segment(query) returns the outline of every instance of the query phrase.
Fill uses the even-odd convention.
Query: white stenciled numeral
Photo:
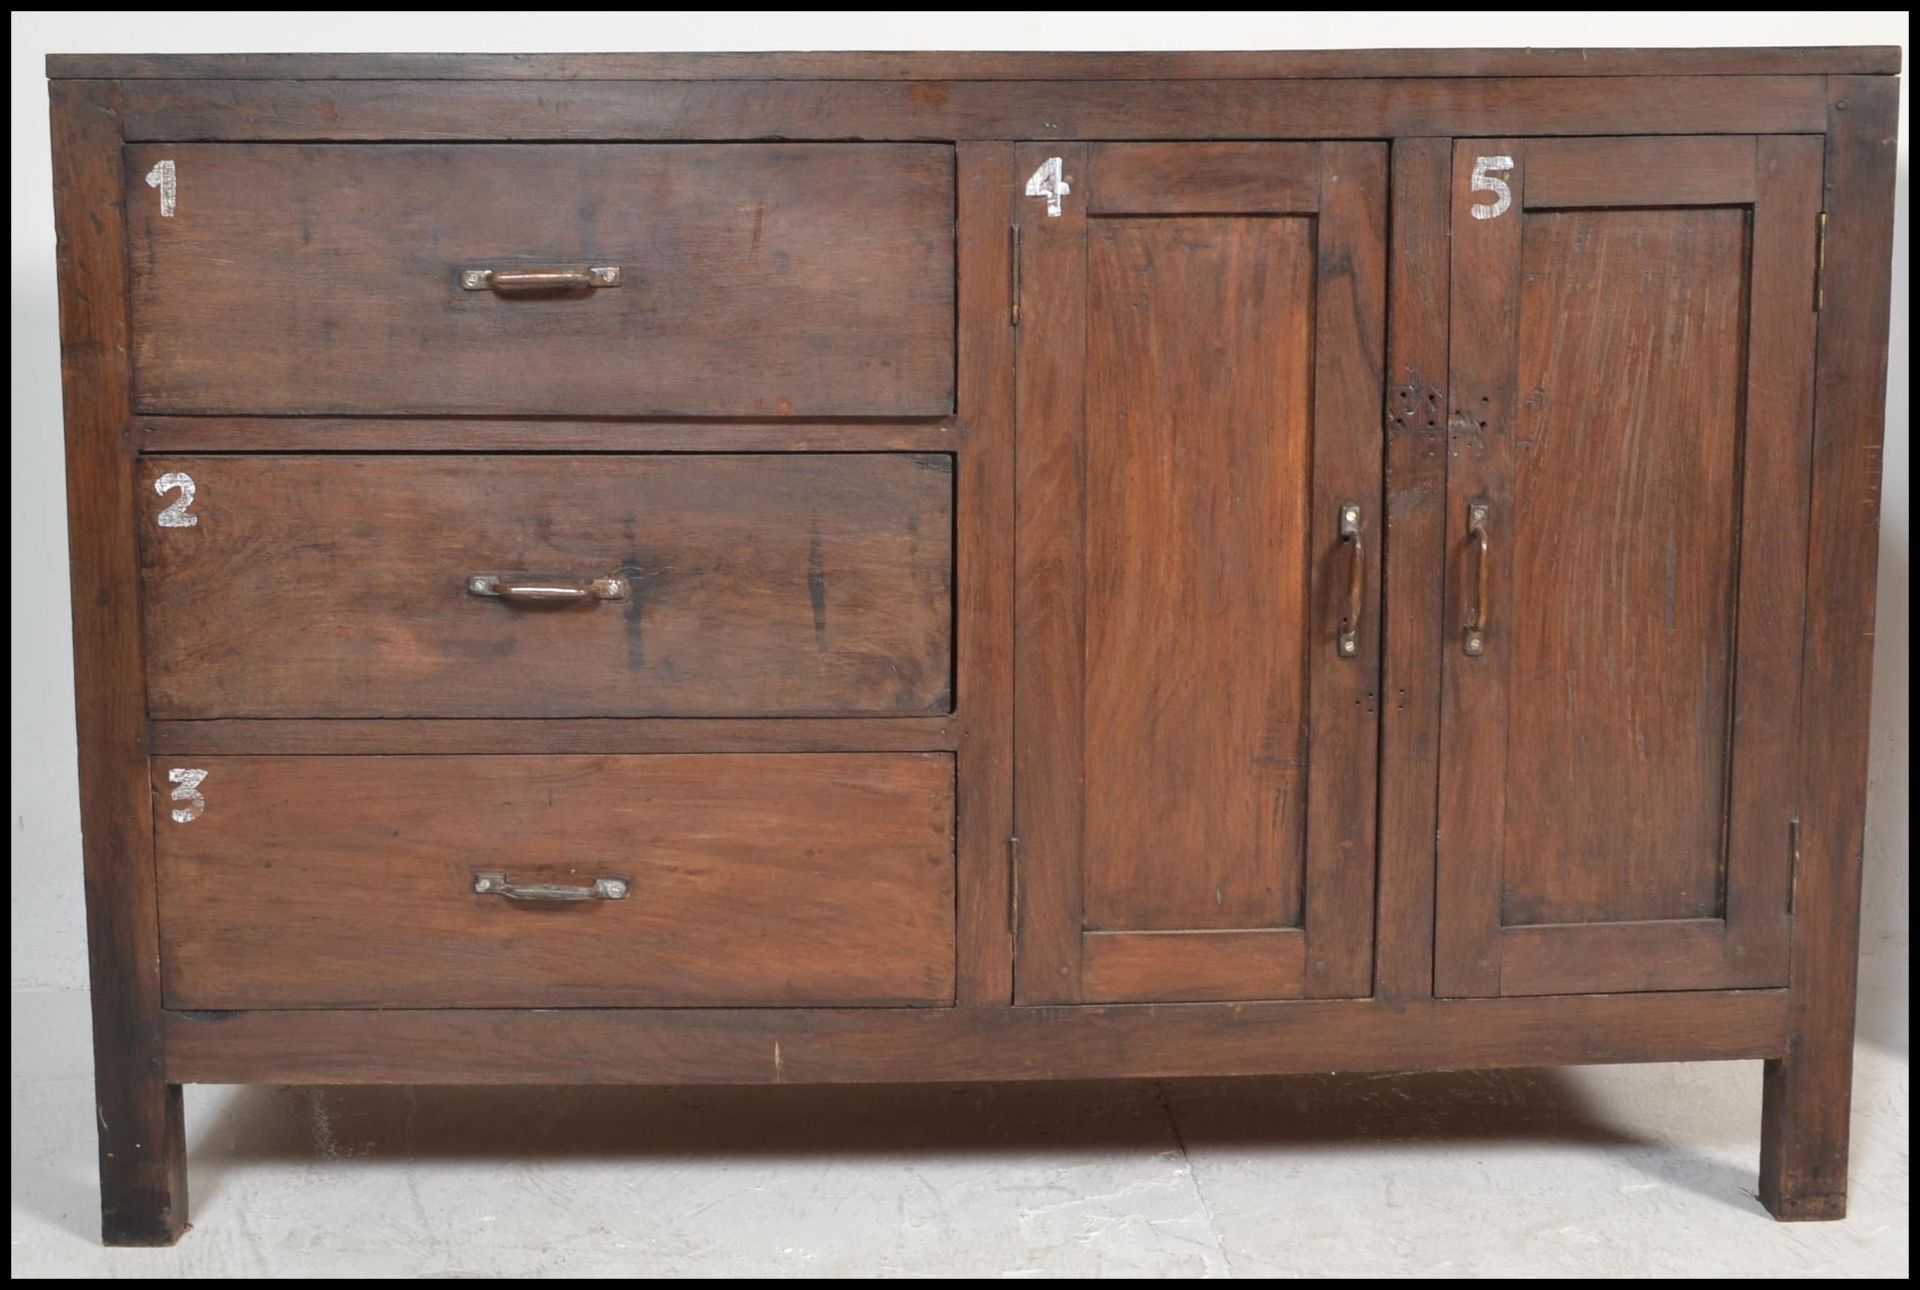
[[[164,159],[157,162],[145,176],[146,185],[158,189],[160,198],[160,214],[162,218],[171,218],[175,215],[177,192],[176,162],[171,159]]]
[[[1033,174],[1026,183],[1026,196],[1046,198],[1048,216],[1058,218],[1062,213],[1062,198],[1072,191],[1063,174],[1062,157],[1049,157]]]
[[[1473,218],[1484,220],[1494,219],[1507,211],[1512,203],[1512,192],[1507,182],[1496,174],[1514,171],[1515,165],[1513,158],[1507,155],[1477,156],[1471,177],[1470,190],[1476,193],[1484,192],[1493,194],[1495,199],[1491,205],[1470,205],[1470,213]]]
[[[173,472],[161,475],[155,482],[155,492],[163,496],[176,488],[181,495],[157,516],[157,523],[160,527],[177,528],[192,527],[198,525],[198,517],[189,512],[196,495],[196,483],[187,473]]]
[[[174,822],[184,824],[193,821],[203,813],[206,807],[206,800],[198,788],[208,775],[207,770],[196,768],[173,768],[168,771],[168,779],[174,786],[171,792],[171,800],[188,804],[183,807],[176,807],[171,810],[171,816]]]

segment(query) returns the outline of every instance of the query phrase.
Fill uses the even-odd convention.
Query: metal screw
[[[600,884],[606,897],[610,899],[623,899],[627,893],[627,885],[624,881],[616,879],[606,879]]]
[[[485,593],[488,589],[488,585],[487,580],[483,577],[476,577],[470,580],[469,587],[472,592],[477,593]]]
[[[486,877],[480,877],[475,880],[474,891],[482,893],[492,890],[492,881]]]
[[[1340,654],[1351,656],[1357,653],[1357,642],[1352,639],[1343,639],[1340,643]]]

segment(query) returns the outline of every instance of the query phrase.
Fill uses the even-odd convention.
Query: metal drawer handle
[[[624,899],[629,895],[630,885],[626,879],[606,877],[596,879],[589,885],[580,886],[557,884],[514,884],[503,872],[476,873],[473,880],[473,892],[482,895],[494,895],[513,901],[544,903],[569,903]]]
[[[1489,590],[1490,546],[1490,505],[1484,501],[1476,501],[1469,504],[1467,516],[1468,537],[1475,545],[1474,598],[1470,617],[1464,629],[1463,648],[1467,656],[1478,657],[1484,653],[1486,633],[1490,623]]]
[[[460,286],[467,291],[491,291],[502,294],[559,293],[621,286],[621,270],[619,266],[542,266],[508,269],[469,268],[459,271]]]
[[[494,598],[513,603],[536,604],[573,604],[626,599],[629,593],[626,578],[606,577],[588,579],[546,578],[528,575],[509,575],[482,573],[470,575],[466,583],[471,595]]]
[[[1359,636],[1364,606],[1366,574],[1366,559],[1361,537],[1361,509],[1358,503],[1348,502],[1340,506],[1339,535],[1343,544],[1349,546],[1348,609],[1339,629],[1337,643],[1338,652],[1343,659],[1358,656]]]

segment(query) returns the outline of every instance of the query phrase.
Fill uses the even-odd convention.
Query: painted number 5
[[[1491,205],[1470,205],[1470,213],[1473,218],[1484,220],[1494,219],[1506,212],[1512,204],[1512,194],[1508,183],[1496,173],[1511,172],[1515,167],[1513,157],[1505,155],[1477,156],[1469,185],[1473,193],[1492,193],[1495,199]]]

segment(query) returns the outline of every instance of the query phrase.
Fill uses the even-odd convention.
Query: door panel
[[[1363,994],[1370,983],[1378,646],[1377,559],[1384,282],[1385,150],[1377,144],[1143,144],[1021,148],[1023,177],[1058,156],[1066,189],[1057,216],[1036,196],[1020,212],[1018,792],[1020,856],[1018,996],[1023,1003],[1317,997]]]
[[[1305,219],[1194,218],[1093,220],[1088,232],[1086,612],[1088,712],[1099,735],[1087,744],[1085,922],[1094,931],[1298,926],[1307,696],[1306,552],[1312,339],[1311,229]],[[1177,855],[1181,881],[1169,885],[1167,867]]]
[[[1515,994],[1784,984],[1793,724],[1797,697],[1811,379],[1813,246],[1819,189],[1820,141],[1793,138],[1460,141],[1455,152],[1449,507],[1455,540],[1448,593],[1460,616],[1444,668],[1436,982],[1442,994]]]

